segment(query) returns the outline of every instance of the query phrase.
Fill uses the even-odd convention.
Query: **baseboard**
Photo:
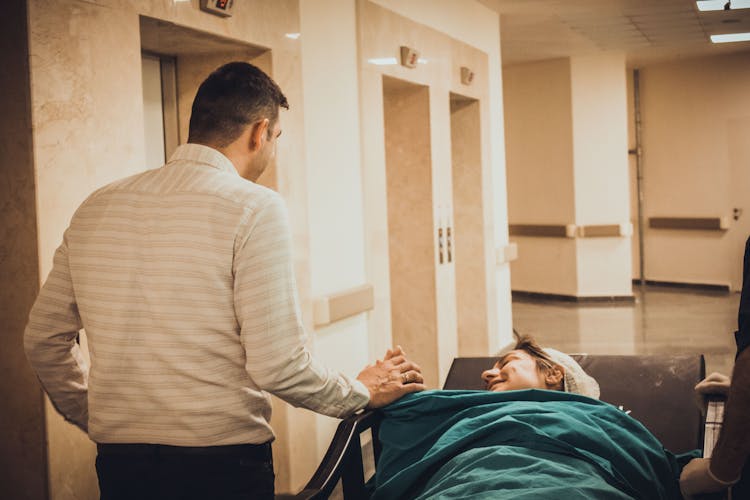
[[[645,280],[645,284],[649,286],[662,287],[689,289],[704,291],[713,291],[729,293],[731,289],[729,285],[716,284],[694,283],[678,282],[654,280],[649,280]],[[641,281],[638,279],[633,279],[632,281],[634,285],[640,285]]]
[[[559,301],[575,303],[635,303],[635,297],[631,295],[623,296],[579,296],[560,294],[511,290],[512,299],[519,299],[547,301]]]

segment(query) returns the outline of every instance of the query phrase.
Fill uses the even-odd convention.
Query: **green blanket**
[[[680,499],[678,480],[680,469],[677,461],[642,424],[608,403],[569,393],[539,390],[501,392],[473,391],[427,391],[407,396],[383,410],[380,438],[383,448],[375,479],[374,499],[429,498],[598,499]]]

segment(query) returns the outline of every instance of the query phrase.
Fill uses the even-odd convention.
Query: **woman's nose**
[[[491,379],[495,377],[499,374],[499,370],[497,367],[493,367],[493,368],[486,370],[482,373],[482,379],[486,382],[490,381]]]

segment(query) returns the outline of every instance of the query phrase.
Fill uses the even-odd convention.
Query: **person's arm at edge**
[[[738,479],[744,464],[750,454],[750,403],[750,349],[745,348],[738,356],[735,362],[731,384],[725,409],[723,423],[719,438],[713,451],[709,471],[721,481],[730,482]]]
[[[748,346],[750,342],[750,236],[746,241],[743,262],[743,281],[738,314],[738,329],[735,335],[737,351],[731,384],[726,404],[721,432],[713,453],[709,470],[715,477],[722,481],[733,481],[739,477],[745,462],[750,454],[750,431],[748,427],[750,420],[750,350]]]
[[[746,349],[738,355],[735,363],[734,372],[725,407],[723,423],[719,438],[710,458],[697,458],[690,461],[683,469],[680,476],[680,487],[683,495],[687,500],[697,495],[720,492],[738,481],[744,464],[750,452],[750,434],[747,429],[747,424],[750,420],[750,349]],[[708,391],[707,387],[702,387],[703,392]],[[706,385],[702,382],[699,386]]]
[[[67,239],[65,235],[54,256],[53,267],[30,312],[27,326],[24,333],[24,347],[26,355],[40,382],[58,412],[66,419],[86,432],[88,427],[88,388],[87,384],[88,370],[79,345],[76,340],[82,325],[78,311],[69,270]]]

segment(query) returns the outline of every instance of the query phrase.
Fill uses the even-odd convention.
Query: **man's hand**
[[[696,404],[704,416],[706,414],[707,404],[707,398],[711,396],[720,395],[726,397],[729,392],[731,379],[727,376],[717,372],[713,372],[695,386],[695,390],[694,394]]]
[[[710,464],[710,459],[699,458],[695,458],[684,467],[680,476],[680,489],[683,496],[686,500],[689,500],[698,495],[720,492],[726,489],[737,481],[724,481],[714,476],[709,470]]]
[[[380,408],[397,400],[409,393],[421,391],[425,389],[420,367],[407,359],[401,347],[397,346],[394,350],[389,349],[383,360],[379,360],[373,365],[369,365],[363,369],[357,377],[367,388],[370,394],[370,401],[367,408]]]

